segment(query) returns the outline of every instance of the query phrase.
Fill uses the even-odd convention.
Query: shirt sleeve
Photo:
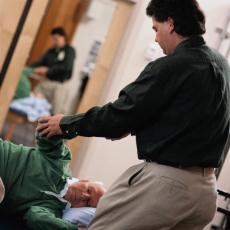
[[[61,158],[67,160],[71,160],[71,154],[68,148],[64,143],[64,141],[62,138],[62,137],[57,136],[50,138],[43,137],[36,133],[36,138],[37,148],[39,152],[40,153],[54,159],[59,159]]]
[[[48,54],[50,51],[49,49],[48,51],[41,56],[36,62],[32,63],[29,67],[34,68],[44,66],[46,66],[46,61]]]
[[[155,117],[159,115],[159,114],[170,101],[172,98],[176,88],[178,88],[176,78],[171,73],[170,68],[165,68],[161,65],[159,65],[160,60],[151,63],[147,66],[137,79],[137,80],[125,87],[120,93],[118,98],[115,102],[107,104],[101,107],[94,107],[87,111],[86,113],[72,116],[66,116],[61,120],[60,125],[64,135],[68,136],[74,133],[78,133],[78,135],[90,137],[91,136],[113,138],[118,138],[128,133],[134,134],[141,128],[148,125],[149,122],[153,122]]]
[[[55,212],[55,211],[48,208],[41,207],[37,206],[32,206],[26,213],[24,216],[24,218],[29,229],[34,230],[77,230],[77,225],[72,224],[58,217],[58,216]]]
[[[59,63],[56,64],[50,67],[49,67],[47,75],[50,78],[48,79],[53,79],[57,80],[58,76],[67,75],[69,75],[72,71],[74,63],[75,55],[75,50],[73,48],[69,48],[69,49],[65,51],[65,58],[63,62]]]

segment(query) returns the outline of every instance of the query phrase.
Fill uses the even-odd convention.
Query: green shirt
[[[66,205],[53,196],[45,194],[44,191],[50,191],[59,194],[64,187],[67,178],[71,176],[69,169],[69,163],[71,159],[71,155],[69,149],[64,144],[62,138],[54,138],[50,139],[42,138],[37,135],[36,137],[38,146],[35,148],[26,147],[22,145],[16,145],[7,141],[0,141],[0,176],[5,184],[6,194],[4,201],[0,206],[0,213],[5,214],[19,214],[23,215],[28,227],[31,229],[42,230],[60,230],[64,229],[69,230],[75,229],[76,230],[77,226],[65,221],[61,219],[62,215],[62,211]]]
[[[30,97],[31,91],[31,84],[29,78],[28,78],[31,73],[33,73],[33,69],[29,67],[25,67],[27,68],[24,68],[21,74],[20,79],[18,83],[18,84],[14,97],[14,99],[19,99],[23,98]]]

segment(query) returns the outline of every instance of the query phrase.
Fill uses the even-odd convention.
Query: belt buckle
[[[212,170],[211,168],[206,168],[204,167],[202,171],[203,171],[203,175],[204,177],[210,175],[211,175],[212,171]],[[214,173],[216,171],[214,170],[213,170]]]
[[[184,167],[180,165],[179,164],[176,168],[180,169],[184,169]]]

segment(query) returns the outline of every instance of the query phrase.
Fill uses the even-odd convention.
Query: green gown
[[[0,141],[0,176],[5,184],[6,194],[4,201],[0,205],[0,213],[12,215],[23,215],[27,225],[30,229],[41,230],[76,230],[77,226],[65,221],[61,219],[62,211],[67,204],[60,201],[55,197],[45,194],[44,191],[50,191],[59,194],[62,189],[64,188],[67,178],[71,177],[69,169],[69,163],[71,159],[71,153],[61,138],[55,137],[50,139],[42,138],[36,134],[37,148],[26,147],[22,145],[16,145],[7,141]]]

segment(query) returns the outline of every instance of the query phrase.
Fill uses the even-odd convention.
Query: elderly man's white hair
[[[1,178],[0,179],[0,204],[2,202],[5,194],[5,190],[4,185]]]

